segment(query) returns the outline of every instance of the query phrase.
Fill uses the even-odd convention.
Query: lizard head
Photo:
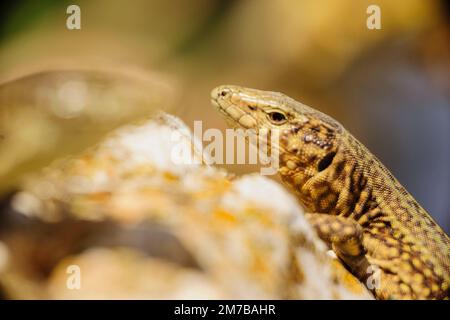
[[[238,86],[225,85],[215,88],[211,93],[211,98],[212,102],[230,123],[234,127],[240,127],[246,129],[252,129],[256,130],[263,129],[284,129],[290,127],[289,121],[294,115],[289,109],[285,107],[283,100],[287,97],[280,93],[263,91],[259,90],[240,87]]]
[[[343,130],[341,125],[330,117],[320,112],[298,102],[281,93],[245,88],[239,86],[226,85],[215,88],[211,93],[212,103],[233,127],[248,129],[254,129],[257,133],[261,130],[278,130],[279,138],[278,153],[280,157],[280,175],[292,178],[294,174],[298,184],[304,184],[308,179],[321,173],[331,164],[337,152]]]

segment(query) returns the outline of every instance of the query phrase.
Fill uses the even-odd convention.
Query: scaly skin
[[[400,184],[374,155],[335,120],[280,93],[263,91],[235,86],[221,86],[214,89],[211,94],[212,102],[233,126],[257,131],[264,130],[279,130],[279,144],[270,147],[279,153],[279,171],[283,181],[293,189],[304,206],[311,213],[307,216],[321,238],[330,245],[352,273],[367,285],[378,299],[448,299],[450,279],[450,239],[431,217]]]

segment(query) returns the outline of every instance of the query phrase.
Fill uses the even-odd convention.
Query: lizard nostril
[[[230,90],[224,89],[220,92],[220,96],[222,97],[226,97],[228,95],[229,91]]]

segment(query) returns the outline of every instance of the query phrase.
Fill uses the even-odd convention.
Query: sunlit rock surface
[[[108,135],[99,143],[77,156],[56,160],[53,164],[29,176],[19,189],[4,205],[0,236],[0,282],[4,297],[15,298],[85,299],[95,298],[172,299],[190,299],[371,299],[370,293],[335,260],[327,255],[327,249],[315,234],[293,196],[276,182],[256,174],[233,179],[223,171],[207,165],[198,141],[193,140],[190,132],[180,120],[170,115],[161,114],[155,118],[124,126]],[[73,287],[73,265],[80,270],[79,289]]]

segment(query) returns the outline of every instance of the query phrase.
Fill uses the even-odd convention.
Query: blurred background
[[[3,4],[0,10],[0,190],[5,192],[14,186],[17,177],[48,163],[57,156],[78,151],[94,143],[101,134],[122,123],[148,114],[155,105],[179,116],[192,128],[193,120],[203,120],[204,127],[226,128],[226,124],[209,103],[209,90],[220,84],[234,84],[281,92],[333,116],[367,146],[430,213],[448,233],[450,229],[450,49],[448,2],[435,0],[319,0],[171,0],[115,0],[64,1],[60,0],[19,0]],[[81,7],[81,30],[67,30],[66,25],[66,7],[75,3]],[[377,4],[381,9],[381,30],[367,30],[367,6]],[[226,168],[237,174],[255,171],[254,166],[234,165]],[[70,104],[58,109],[69,98],[88,92],[92,93],[79,103]],[[58,91],[61,99],[55,102],[46,95],[47,89]],[[55,90],[61,78],[71,78],[70,84]],[[41,116],[52,112],[52,117]]]

